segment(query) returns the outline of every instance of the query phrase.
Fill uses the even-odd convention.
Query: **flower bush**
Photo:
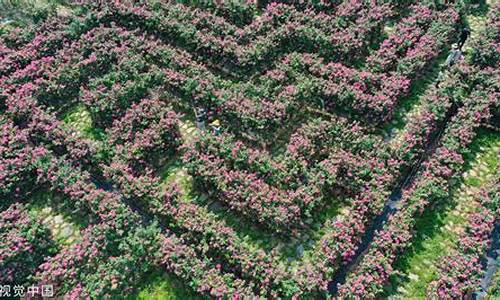
[[[41,263],[43,262],[44,258],[55,254],[57,250],[55,242],[51,239],[49,230],[44,226],[32,215],[28,212],[25,205],[19,203],[15,203],[0,213],[0,235],[1,239],[0,248],[0,280],[6,284],[14,285],[29,284],[34,282],[33,274]]]
[[[343,188],[348,193],[359,192],[365,181],[369,180],[371,171],[383,173],[384,167],[383,158],[376,158],[375,152],[361,151],[364,147],[363,143],[371,143],[370,137],[366,137],[356,130],[349,131],[342,122],[338,124],[328,125],[322,122],[311,125],[320,130],[314,133],[306,131],[311,129],[304,128],[293,134],[284,156],[273,160],[268,153],[247,148],[243,143],[235,142],[231,136],[225,135],[218,137],[205,135],[195,140],[194,145],[188,145],[184,157],[188,171],[195,179],[195,183],[209,192],[216,192],[219,199],[238,212],[258,220],[276,230],[280,230],[280,227],[300,226],[302,217],[310,217],[314,210],[323,200],[324,196],[337,187]],[[322,132],[329,133],[322,142],[323,147],[331,143],[333,153],[320,155],[315,153],[315,145],[310,145],[308,134],[318,135]],[[364,157],[349,152],[333,149],[342,145],[342,141],[350,146],[351,151],[360,151]]]
[[[178,124],[178,115],[159,99],[145,99],[137,104],[133,104],[125,113],[122,119],[116,120],[113,127],[108,132],[110,146],[114,147],[113,150],[119,158],[128,162],[134,165],[136,169],[141,165],[144,167],[157,168],[164,157],[176,152],[181,142]]]
[[[391,216],[381,231],[378,231],[367,253],[354,272],[349,275],[345,283],[339,287],[340,294],[346,297],[351,295],[375,297],[381,293],[390,276],[394,271],[392,266],[398,255],[410,246],[416,219],[423,211],[428,206],[435,202],[442,201],[448,196],[449,181],[458,175],[463,163],[463,154],[475,135],[475,130],[482,121],[490,117],[490,110],[497,94],[492,86],[488,86],[488,81],[483,81],[484,86],[475,86],[475,91],[464,101],[456,114],[451,120],[433,156],[424,164],[424,168],[416,181],[403,195],[402,202],[404,206]],[[455,298],[461,290],[464,295],[473,283],[464,283],[464,288],[459,287],[459,283],[452,283],[450,287],[443,277],[443,282],[435,282],[433,287],[439,297]],[[466,276],[462,271],[467,268],[463,263],[466,258],[460,257],[457,262],[443,267],[443,272],[450,271],[452,276],[459,273]],[[472,77],[481,76],[482,70],[472,69],[468,75]],[[468,277],[473,280],[472,274],[477,273],[477,267],[468,270],[472,277]],[[498,79],[498,73],[491,75]],[[474,259],[467,262],[474,265]],[[444,286],[449,286],[449,290],[445,290]]]
[[[16,127],[10,120],[0,119],[1,136],[0,143],[0,195],[2,199],[0,206],[4,209],[11,203],[7,200],[17,194],[16,198],[22,195],[26,192],[30,184],[33,173],[33,169],[31,162],[44,154],[43,148],[32,148],[28,143],[29,137],[27,132]]]
[[[414,222],[424,210],[447,196],[449,182],[460,173],[466,149],[481,122],[491,119],[498,94],[498,73],[495,66],[496,29],[486,28],[482,39],[473,39],[474,50],[464,63],[446,73],[439,87],[429,87],[417,109],[393,139],[381,137],[380,128],[389,125],[411,88],[453,39],[465,6],[408,1],[280,1],[259,9],[254,1],[198,3],[105,1],[71,1],[78,5],[70,16],[51,16],[37,26],[0,33],[0,236],[0,281],[55,285],[57,296],[69,298],[119,298],[135,292],[146,274],[159,270],[171,273],[200,294],[215,298],[328,298],[328,286],[344,265],[358,259],[359,247],[395,189],[412,170],[418,170],[415,183],[404,191],[400,208],[392,215],[340,287],[340,297],[377,298],[394,270],[395,259],[412,243]],[[457,298],[467,294],[481,275],[477,262],[487,244],[496,208],[485,202],[484,209],[470,218],[454,263],[439,265],[439,277],[428,289],[429,297]],[[28,214],[26,205],[37,188],[53,193],[62,206],[86,221],[81,240],[57,246],[46,236],[47,230]],[[195,132],[191,125],[193,108],[206,108],[209,122],[219,118],[223,133]],[[242,217],[278,245],[274,248],[262,247],[261,233],[251,237],[232,226],[231,217]],[[90,116],[93,134],[83,133],[65,116],[76,106]],[[395,22],[395,32],[384,35],[386,22]],[[197,201],[200,192],[208,194],[209,201]],[[205,204],[216,199],[220,210]]]
[[[394,70],[403,75],[413,79],[415,75],[419,75],[422,71],[423,67],[437,57],[441,48],[448,42],[452,40],[452,36],[456,33],[456,28],[459,18],[458,12],[452,8],[442,11],[438,11],[425,5],[416,5],[411,7],[411,14],[399,22],[393,33],[386,39],[382,43],[379,49],[367,58],[368,65],[373,71],[384,72]]]

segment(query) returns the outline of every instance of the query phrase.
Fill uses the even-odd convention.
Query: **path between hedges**
[[[61,214],[56,212],[49,206],[48,206],[36,212],[37,216],[41,219],[42,224],[47,226],[52,235],[53,239],[60,244],[64,245],[68,245],[73,244],[81,240],[81,236],[79,228],[66,217]]]
[[[422,164],[434,151],[446,126],[446,120],[443,127],[439,129],[435,137],[430,141],[426,150],[420,159],[412,168],[399,185],[395,189],[387,201],[381,214],[376,217],[373,223],[364,235],[360,244],[352,261],[341,268],[329,284],[329,290],[330,294],[337,294],[337,285],[344,283],[347,275],[362,259],[365,253],[367,252],[376,232],[382,229],[384,224],[391,214],[395,213],[398,209],[398,204],[402,194],[402,190],[411,185]],[[486,17],[482,16],[472,16],[470,14],[467,18],[471,31],[471,35],[466,42],[463,49],[466,52],[471,50],[471,42],[479,37],[482,27],[484,29]],[[404,120],[408,120],[413,116],[419,113],[422,107],[422,103],[421,98],[425,97],[427,93],[423,93],[419,98],[418,104],[411,108],[404,117]],[[396,135],[392,134],[388,142],[391,148],[398,144],[398,139],[404,135],[404,130],[397,130]]]
[[[498,176],[498,164],[494,165],[488,164],[488,160],[500,155],[500,146],[497,142],[497,145],[482,149],[480,156],[475,159],[470,170],[463,175],[464,181],[454,194],[455,202],[455,206],[444,214],[443,225],[437,233],[425,239],[422,243],[422,250],[411,257],[408,262],[409,268],[404,271],[404,275],[409,281],[398,287],[396,297],[406,298],[421,297],[425,297],[425,289],[429,282],[435,279],[436,264],[438,264],[443,256],[448,254],[452,248],[456,248],[458,236],[465,230],[469,216],[476,211],[478,203],[474,196],[478,194],[479,189],[493,186]],[[443,253],[437,257],[435,253]]]
[[[422,163],[428,159],[434,152],[439,142],[448,121],[446,121],[436,134],[429,142],[424,152],[418,161],[412,165],[411,170],[405,175],[400,183],[396,185],[391,194],[386,201],[382,211],[374,220],[363,235],[361,240],[352,260],[348,263],[342,266],[329,283],[328,288],[330,295],[335,295],[338,291],[338,285],[344,283],[348,275],[358,264],[369,250],[372,242],[375,237],[376,233],[383,229],[384,226],[389,217],[398,211],[401,198],[402,198],[403,190],[411,186],[423,165]]]
[[[493,232],[492,237],[492,244],[482,261],[483,269],[485,272],[481,279],[480,284],[478,291],[474,295],[474,299],[478,299],[481,300],[494,295],[490,295],[484,291],[488,291],[499,278],[494,278],[498,272],[500,263],[500,225],[497,223]]]
[[[52,239],[59,245],[70,245],[79,242],[81,239],[81,232],[82,224],[72,218],[71,214],[66,211],[59,210],[57,204],[58,200],[54,194],[47,192],[33,196],[32,202],[30,202],[29,208],[39,222],[48,228]]]
[[[187,169],[183,166],[181,166],[174,169],[172,174],[173,180],[179,187],[184,197],[185,198],[191,196],[192,192],[191,188],[192,176],[187,173]],[[180,120],[179,125],[181,136],[184,144],[188,146],[195,137],[199,132],[193,122],[189,120]],[[199,196],[206,200],[207,195],[203,194]]]

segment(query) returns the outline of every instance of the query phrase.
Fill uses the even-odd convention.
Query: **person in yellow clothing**
[[[220,135],[221,130],[220,121],[217,119],[215,120],[210,124],[213,130],[214,135],[218,136],[219,135]]]

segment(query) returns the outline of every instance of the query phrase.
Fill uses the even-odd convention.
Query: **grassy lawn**
[[[94,140],[103,140],[105,136],[104,130],[97,128],[93,127],[92,120],[90,113],[83,105],[78,105],[66,111],[62,117],[63,121],[70,127],[80,133],[83,137],[88,138]]]
[[[206,299],[196,294],[191,288],[186,286],[178,279],[173,276],[162,273],[158,271],[150,274],[144,278],[144,284],[139,288],[139,292],[127,298],[129,299],[152,300],[168,300],[201,299]]]

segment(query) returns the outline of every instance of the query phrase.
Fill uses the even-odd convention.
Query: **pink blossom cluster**
[[[63,20],[55,18],[42,23],[40,26],[33,26],[33,28],[23,30],[14,30],[7,35],[3,36],[2,43],[5,47],[0,48],[0,76],[6,76],[19,69],[21,69],[31,62],[48,56],[52,56],[59,49],[70,39],[67,29],[69,20]],[[31,36],[31,38],[26,38],[26,36]]]
[[[483,67],[493,66],[498,66],[499,61],[500,59],[498,54],[500,49],[500,45],[499,38],[500,34],[499,30],[500,22],[500,18],[496,12],[500,9],[500,3],[493,3],[490,11],[488,14],[486,23],[488,24],[481,33],[482,38],[474,40],[472,46],[472,59],[474,63]]]
[[[29,145],[29,139],[28,132],[17,127],[11,121],[0,118],[0,196],[2,199],[0,206],[5,206],[9,204],[8,199],[17,198],[22,195],[22,190],[31,183],[30,179],[33,174],[32,161],[43,155],[43,150],[39,148],[34,148]]]
[[[113,127],[109,129],[109,143],[114,147],[114,152],[122,159],[130,163],[134,162],[137,166],[141,165],[155,168],[159,166],[160,160],[176,151],[181,142],[181,138],[178,125],[179,121],[178,116],[166,103],[159,99],[155,98],[151,99],[145,99],[138,103],[133,105],[127,110],[122,118],[114,121]]]

